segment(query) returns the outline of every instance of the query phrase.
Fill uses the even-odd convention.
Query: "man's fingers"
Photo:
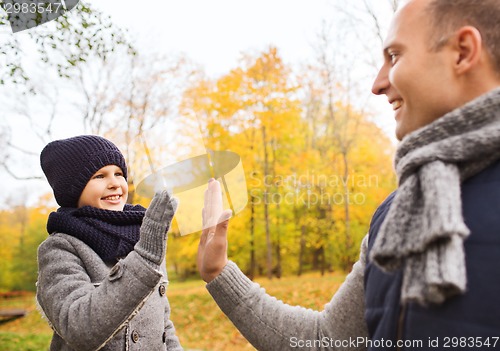
[[[212,245],[215,251],[219,253],[217,254],[227,256],[227,241],[228,221],[232,215],[232,210],[225,210],[219,218],[217,226],[213,230],[212,227],[208,233],[209,237],[208,241],[209,240],[214,239]]]
[[[217,225],[215,229],[215,234],[219,236],[220,235],[226,235],[227,233],[228,225],[228,221],[232,216],[232,211],[228,209],[224,211],[223,211],[219,218],[217,222]]]
[[[203,229],[198,248],[197,258],[198,268],[203,279],[207,282],[211,281],[223,268],[227,263],[227,241],[228,221],[232,215],[232,210],[227,210],[223,211],[222,193],[220,183],[212,179],[209,183],[205,192],[204,207],[202,211],[203,225]]]
[[[202,231],[202,233],[200,238],[199,247],[204,247],[206,244],[208,231],[204,231],[206,230]]]
[[[220,185],[218,181],[212,179],[208,184],[208,187],[205,193],[205,197],[204,206],[205,211],[204,215],[205,219],[203,227],[213,227],[217,224],[217,220],[220,216],[222,212],[223,208],[222,201],[222,193]]]

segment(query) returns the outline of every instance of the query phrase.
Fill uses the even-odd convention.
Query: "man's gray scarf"
[[[498,88],[445,115],[427,126],[412,133],[402,140],[396,152],[395,165],[399,181],[399,187],[371,251],[370,257],[383,271],[394,271],[404,267],[401,302],[415,301],[423,305],[431,303],[441,303],[451,296],[465,293],[467,281],[463,241],[469,236],[469,230],[462,219],[461,182],[485,169],[500,158],[500,89]]]

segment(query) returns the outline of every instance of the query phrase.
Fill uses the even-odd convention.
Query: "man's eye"
[[[394,64],[396,62],[399,55],[395,53],[391,53],[387,56],[389,56],[389,59],[392,64]]]

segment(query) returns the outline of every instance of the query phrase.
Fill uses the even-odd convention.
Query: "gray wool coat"
[[[168,301],[163,292],[167,284],[165,269],[157,271],[135,252],[131,253],[112,267],[106,265],[94,251],[80,240],[65,234],[56,234],[49,237],[39,248],[38,254],[40,267],[37,288],[37,298],[40,306],[54,330],[54,336],[49,350],[177,350],[181,349],[172,323],[169,318],[170,308]],[[160,320],[162,323],[151,323],[151,320]]]
[[[141,231],[141,238],[134,250],[114,265],[108,265],[88,246],[77,238],[61,233],[52,234],[41,244],[38,250],[39,272],[37,286],[37,301],[42,312],[46,317],[54,332],[50,350],[113,350],[182,351],[173,324],[170,320],[170,308],[166,293],[166,288],[168,284],[165,266],[165,226],[145,217]],[[157,210],[164,211],[163,204],[157,204]],[[157,220],[165,221],[157,216]]]

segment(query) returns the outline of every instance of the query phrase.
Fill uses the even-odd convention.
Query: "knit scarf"
[[[117,258],[125,256],[132,251],[140,236],[140,229],[146,209],[138,204],[134,206],[126,204],[123,211],[117,211],[101,209],[89,206],[85,206],[80,208],[73,208],[61,207],[56,212],[52,212],[49,216],[47,224],[47,231],[51,234],[58,232],[67,234],[78,238],[89,246],[106,262],[114,262]]]
[[[414,301],[424,306],[433,303],[439,304],[452,296],[465,293],[467,281],[464,250],[464,241],[470,233],[462,217],[461,182],[482,171],[500,158],[500,89],[495,89],[438,119],[429,125],[410,134],[398,146],[395,159],[395,166],[398,177],[399,187],[370,253],[370,257],[383,271],[390,272],[403,268],[403,279],[401,295],[401,303]]]

